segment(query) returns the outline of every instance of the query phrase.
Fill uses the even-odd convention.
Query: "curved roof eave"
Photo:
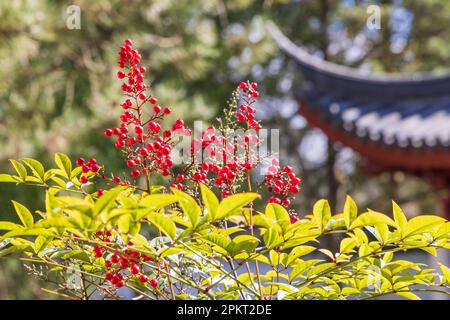
[[[297,63],[305,78],[313,83],[317,88],[341,95],[358,95],[366,97],[388,98],[411,98],[443,95],[450,93],[450,74],[438,75],[429,72],[405,74],[392,74],[378,75],[326,61],[320,58],[313,56],[304,49],[295,44],[287,37],[273,23],[268,26],[270,33],[277,44],[283,51]]]

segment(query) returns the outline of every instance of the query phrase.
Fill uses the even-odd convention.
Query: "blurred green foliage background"
[[[9,172],[8,159],[28,156],[49,164],[55,152],[64,152],[72,156],[94,156],[111,171],[122,172],[125,168],[115,149],[102,133],[104,128],[115,124],[120,113],[121,91],[116,77],[118,48],[125,38],[131,38],[143,56],[143,64],[148,67],[153,91],[162,104],[173,106],[173,118],[210,121],[221,112],[230,93],[238,82],[247,79],[259,81],[262,95],[258,114],[268,127],[281,129],[281,162],[294,164],[303,182],[303,192],[296,202],[299,213],[305,213],[318,198],[327,197],[336,208],[341,208],[346,193],[351,194],[361,206],[383,211],[390,206],[389,199],[396,199],[410,216],[423,212],[439,213],[439,195],[422,181],[399,172],[369,177],[357,167],[359,157],[349,149],[330,141],[318,130],[310,127],[299,114],[291,90],[303,81],[292,63],[278,50],[265,25],[273,20],[292,40],[325,59],[352,67],[381,72],[445,71],[450,61],[450,2],[446,0],[392,0],[380,1],[334,0],[77,0],[72,1],[10,0],[0,2],[0,172]],[[20,263],[3,259],[0,263],[0,298],[46,298],[39,285],[30,279]],[[11,198],[36,209],[42,206],[42,190],[1,184],[0,189],[1,216],[12,216]],[[366,28],[367,8],[371,4],[380,5],[381,13],[381,30],[371,31]],[[81,29],[68,29],[66,25],[67,10],[70,5],[78,5],[81,13]]]

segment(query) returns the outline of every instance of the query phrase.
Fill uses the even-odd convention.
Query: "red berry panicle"
[[[185,127],[183,119],[178,119],[170,130],[162,130],[162,119],[173,112],[169,106],[161,107],[158,103],[158,99],[148,93],[149,88],[144,82],[147,71],[145,67],[139,65],[142,56],[133,47],[132,40],[125,40],[124,45],[120,48],[119,57],[119,66],[122,70],[117,73],[117,77],[123,81],[121,88],[127,98],[121,105],[125,112],[120,116],[121,126],[114,128],[107,128],[104,132],[105,136],[115,138],[115,146],[124,153],[131,178],[136,179],[143,175],[148,178],[153,171],[165,176],[173,175],[171,169],[174,163],[171,154],[174,144],[172,137],[174,131],[181,132],[186,135],[190,135],[191,131]],[[111,182],[121,184],[121,178],[115,177]]]

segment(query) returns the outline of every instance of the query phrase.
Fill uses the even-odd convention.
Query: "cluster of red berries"
[[[291,204],[291,200],[288,198],[292,195],[298,194],[300,191],[299,185],[301,181],[295,174],[291,166],[285,166],[282,171],[278,161],[279,160],[274,159],[265,176],[265,183],[268,187],[268,191],[275,194],[275,196],[271,196],[268,201],[271,203],[275,203],[280,204],[284,206],[288,206]]]
[[[257,91],[258,85],[256,82],[249,83],[241,82],[239,86],[242,92],[244,103],[240,105],[239,110],[235,115],[236,120],[240,122],[245,122],[249,128],[253,128],[256,130],[262,129],[262,125],[255,120],[255,116],[256,110],[252,105],[256,100],[259,96],[259,92]]]
[[[140,252],[130,249],[125,249],[122,255],[116,252],[109,255],[109,259],[105,259],[104,266],[109,270],[105,275],[105,279],[114,285],[118,288],[123,287],[128,279],[132,277],[137,277],[141,283],[148,283],[155,289],[158,285],[158,280],[154,278],[151,279],[142,272],[142,262],[152,262],[154,259]],[[107,242],[113,242],[112,233],[109,231],[98,231],[94,238]],[[101,245],[95,245],[93,248],[94,257],[99,258],[103,258],[107,251],[103,249]],[[133,243],[129,242],[126,246],[130,248],[133,247]]]
[[[121,89],[130,97],[122,103],[122,108],[126,111],[120,116],[121,124],[118,128],[107,128],[104,132],[105,136],[110,137],[117,136],[115,146],[123,150],[127,158],[126,163],[130,170],[131,177],[137,179],[142,173],[147,175],[151,172],[159,172],[163,177],[171,174],[170,170],[174,163],[171,154],[173,146],[172,138],[174,133],[188,135],[192,134],[191,130],[186,128],[182,119],[177,119],[170,130],[163,131],[160,122],[164,116],[171,114],[172,110],[167,106],[163,108],[158,103],[156,98],[152,96],[147,96],[146,91],[148,87],[144,84],[144,75],[147,71],[145,67],[139,65],[141,58],[137,50],[133,49],[132,40],[126,39],[119,53],[119,67],[126,70],[117,72],[117,78],[125,80]],[[148,119],[144,120],[143,115],[147,112],[151,113]],[[118,179],[113,179],[113,183],[121,183]]]

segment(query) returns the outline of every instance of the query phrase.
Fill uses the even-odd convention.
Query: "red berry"
[[[294,176],[294,177],[291,178],[291,183],[295,185],[298,185],[301,181],[300,179]]]
[[[94,253],[96,258],[101,258],[103,255],[104,254],[100,251],[95,251]]]
[[[114,183],[120,183],[121,181],[120,177],[115,176],[113,179]]]
[[[159,105],[155,105],[153,108],[153,111],[156,113],[160,113],[162,109]]]
[[[132,264],[130,268],[130,270],[133,275],[137,275],[140,271],[139,267],[137,266],[139,265],[133,264]]]
[[[125,144],[124,140],[120,139],[115,143],[115,147],[118,148],[122,148]]]
[[[116,283],[116,287],[119,288],[123,287],[125,284],[123,280],[121,280]]]
[[[252,82],[251,84],[251,88],[255,90],[257,89],[258,85],[256,82]]]
[[[111,261],[114,263],[118,263],[120,259],[120,258],[117,254],[113,254],[111,257]]]
[[[146,99],[146,95],[143,93],[142,92],[139,96],[139,97],[141,100],[145,100]]]
[[[117,71],[117,76],[119,79],[123,79],[125,77],[125,73],[121,71],[119,71],[118,73]]]
[[[127,160],[126,163],[126,165],[130,168],[134,167],[136,164],[134,160]]]
[[[245,121],[245,116],[241,113],[236,113],[236,114],[235,116],[237,121]]]
[[[300,188],[296,185],[292,185],[289,190],[290,190],[291,193],[296,194],[300,192]]]
[[[169,115],[172,111],[170,107],[166,106],[163,111],[165,113],[163,114]]]
[[[136,134],[142,134],[143,132],[143,127],[138,125],[134,127],[136,128],[134,129]]]
[[[135,170],[137,169],[133,170],[132,169],[131,173],[130,173],[133,178],[137,178],[141,175],[140,174],[139,170]]]
[[[80,181],[83,185],[84,184],[88,183],[88,178],[85,176],[81,176]]]
[[[100,197],[104,194],[104,190],[102,189],[100,189],[96,191],[96,195],[99,197]]]
[[[85,160],[83,158],[79,157],[78,159],[77,157],[76,164],[79,166],[83,166],[85,164]]]
[[[107,137],[111,137],[113,134],[113,130],[108,128],[106,130],[105,128],[104,135]]]
[[[110,272],[109,272],[105,274],[105,278],[107,281],[111,281],[113,278],[113,274]]]
[[[111,261],[107,260],[106,260],[104,265],[105,265],[106,268],[110,268],[112,264]]]
[[[241,82],[239,85],[239,87],[242,91],[243,90],[247,88],[247,84],[245,82]]]
[[[149,281],[149,280],[148,276],[144,275],[142,275],[139,277],[139,281],[142,283],[145,283]]]
[[[158,285],[158,280],[156,279],[151,279],[150,281],[150,285],[154,288],[156,288]]]
[[[149,101],[151,104],[156,104],[157,100],[156,98],[152,97],[151,98],[150,96]]]
[[[143,147],[139,150],[139,154],[145,157],[149,155],[147,154],[149,154],[147,149],[144,147]]]
[[[259,92],[257,91],[253,91],[251,94],[252,97],[254,98],[258,98],[259,96]]]
[[[132,47],[133,43],[131,39],[127,39],[124,41],[124,45]]]
[[[298,220],[299,222],[299,218],[296,216],[291,216],[290,218],[290,222],[293,224],[297,222]]]

